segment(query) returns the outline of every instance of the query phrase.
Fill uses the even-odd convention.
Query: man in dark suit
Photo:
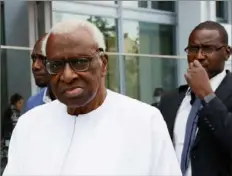
[[[176,152],[181,168],[182,172],[184,176],[231,176],[232,154],[232,74],[224,69],[225,62],[230,56],[231,49],[228,45],[228,35],[224,27],[218,23],[210,21],[206,21],[195,27],[189,36],[188,45],[186,49],[189,67],[184,75],[188,85],[181,86],[175,91],[165,94],[161,99],[159,108],[167,124]]]

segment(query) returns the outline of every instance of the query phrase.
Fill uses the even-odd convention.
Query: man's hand
[[[203,98],[210,94],[214,92],[213,91],[210,84],[208,75],[206,71],[202,66],[198,60],[194,60],[194,62],[190,63],[189,70],[188,68],[186,75],[185,73],[185,78],[187,82],[191,89],[195,94],[197,96],[201,99],[205,99]]]

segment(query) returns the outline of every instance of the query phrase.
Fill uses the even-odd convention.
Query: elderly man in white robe
[[[105,44],[103,35],[97,27],[87,21],[82,21],[70,20],[58,23],[52,28],[44,41],[43,45],[47,59],[46,68],[50,76],[51,89],[58,99],[50,103],[35,108],[21,116],[11,138],[9,153],[9,160],[6,168],[4,172],[4,176],[13,175],[51,175],[144,175],[167,176],[181,176],[181,172],[179,166],[168,132],[166,125],[159,110],[149,105],[106,89],[105,84],[105,76],[107,72],[107,60],[104,52],[105,48]]]

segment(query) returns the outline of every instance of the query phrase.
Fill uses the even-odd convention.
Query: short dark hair
[[[213,30],[217,30],[219,33],[221,37],[221,42],[222,42],[227,45],[228,45],[228,34],[225,28],[220,24],[216,22],[212,21],[207,21],[203,22],[199,24],[193,29],[191,33],[193,33],[193,31],[198,30],[206,29]]]
[[[22,100],[23,98],[20,94],[16,93],[12,95],[10,99],[10,103],[11,105],[15,105],[18,101]]]
[[[153,96],[157,96],[163,93],[164,92],[163,88],[159,87],[157,89],[156,87],[153,93]]]

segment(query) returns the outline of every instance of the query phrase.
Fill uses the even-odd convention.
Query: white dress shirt
[[[188,117],[192,106],[190,105],[191,95],[187,93],[183,100],[179,108],[176,118],[174,128],[174,144],[177,156],[179,163],[181,163],[181,157],[184,144],[185,134]],[[223,79],[224,79],[226,75],[226,71],[224,69],[224,71],[214,77],[210,79],[210,84],[214,92],[215,92],[218,87],[221,83]],[[190,161],[188,169],[186,173],[186,176],[191,176],[191,163]]]
[[[37,107],[20,117],[12,136],[9,152],[9,160],[3,175],[5,176],[18,175],[44,175],[48,176],[61,175],[65,175],[69,176],[74,175],[133,175],[181,176],[180,168],[176,156],[167,128],[166,124],[159,110],[149,105],[108,90],[106,99],[102,105],[95,110],[83,115],[72,116],[67,113],[67,107],[57,100]]]
[[[44,103],[48,103],[52,102],[52,100],[49,95],[48,89],[46,86],[43,97],[43,101]]]

